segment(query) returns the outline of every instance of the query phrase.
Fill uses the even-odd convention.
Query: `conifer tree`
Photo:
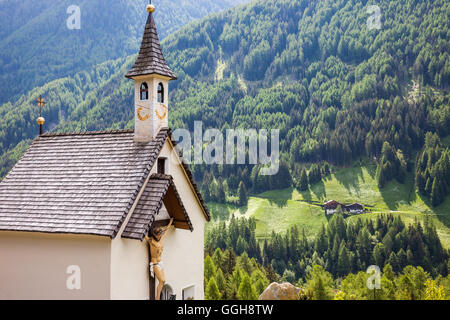
[[[337,266],[337,275],[342,277],[346,275],[350,270],[351,272],[351,265],[350,256],[348,250],[345,245],[345,241],[342,241],[340,246],[339,251]]]
[[[214,263],[209,255],[207,255],[204,261],[204,275],[206,283],[213,277],[215,276],[216,271],[216,267],[214,264]]]
[[[239,299],[244,300],[257,300],[258,297],[257,297],[255,289],[252,284],[251,281],[250,277],[246,273],[243,277],[238,290],[238,295]]]
[[[251,281],[254,285],[255,291],[257,295],[257,296],[261,295],[264,291],[269,285],[269,280],[266,276],[264,272],[263,272],[259,269],[255,269],[252,273],[250,277]]]
[[[224,183],[221,177],[218,182],[217,189],[217,197],[216,197],[218,202],[220,203],[224,203],[226,202],[226,198],[224,186]]]
[[[373,258],[375,262],[376,265],[382,267],[380,266],[384,266],[385,258],[385,249],[383,244],[379,243],[375,246],[375,247],[373,251]]]
[[[205,291],[205,299],[208,300],[220,300],[221,296],[216,281],[214,277],[212,277],[208,282]]]
[[[441,300],[446,300],[446,295],[444,287],[441,285],[437,285],[436,281],[434,280],[428,279],[425,284],[426,288],[425,296],[425,300],[434,300],[432,301]]]
[[[277,282],[278,282],[279,278],[279,275],[276,273],[271,264],[269,264],[265,269],[266,274],[267,278],[268,279],[270,283]]]
[[[213,262],[216,267],[217,265],[217,269],[219,269],[223,268],[224,256],[224,255],[221,249],[217,248],[214,252],[213,256],[212,257]]]
[[[306,286],[313,300],[331,300],[333,297],[332,286],[333,288],[333,279],[329,273],[324,270],[322,266],[315,265],[309,275],[308,280]]]
[[[307,173],[305,168],[304,167],[301,171],[301,172],[298,184],[298,188],[300,191],[304,191],[308,190],[308,178]]]
[[[240,206],[244,206],[246,205],[248,200],[247,191],[245,186],[243,182],[241,181],[239,184],[238,192],[239,198],[239,204]]]
[[[221,269],[219,267],[215,277],[215,278],[218,289],[221,295],[221,298],[226,299],[226,280]]]

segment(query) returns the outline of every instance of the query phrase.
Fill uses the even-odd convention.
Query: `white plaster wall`
[[[135,98],[135,133],[136,131],[135,141],[140,142],[144,142],[148,141],[158,133],[161,128],[168,127],[168,113],[165,118],[161,120],[156,116],[155,107],[161,115],[163,114],[163,109],[157,101],[157,88],[160,81],[164,87],[164,104],[167,108],[169,106],[168,93],[169,87],[169,83],[167,79],[158,77],[152,75],[150,76],[139,77],[135,79],[135,88],[134,92]],[[140,101],[140,87],[143,82],[147,83],[149,90],[149,99],[145,101]],[[145,107],[144,111],[141,112],[142,117],[148,114],[150,115],[149,119],[143,121],[138,118],[137,112],[138,106]]]
[[[151,103],[154,99],[152,87],[151,79],[143,79],[141,80],[136,80],[135,83],[135,117],[135,141],[142,142],[149,141],[149,138],[151,138],[152,128],[152,121],[151,117],[144,121],[139,119],[137,111],[139,107],[144,107],[144,109],[141,113],[142,116],[151,115]],[[140,101],[140,87],[143,81],[148,83],[149,89],[149,99],[145,101]]]
[[[58,235],[18,232],[0,232],[0,299],[149,299],[149,256],[147,244],[139,241],[120,238],[127,221],[125,221],[117,237],[111,241],[109,238],[78,235]],[[204,234],[205,217],[177,156],[172,151],[171,142],[166,142],[160,155],[169,159],[167,173],[173,176],[175,184],[194,227],[194,232],[172,228],[166,237],[163,258],[167,282],[174,290],[178,299],[182,299],[182,290],[195,284],[195,299],[204,300],[203,276]],[[71,265],[78,265],[81,269],[81,290],[68,290],[66,284],[68,276],[67,267]],[[154,166],[152,173],[157,172]]]
[[[170,143],[166,142],[159,156],[169,159],[166,173],[172,175],[177,189],[194,227],[194,232],[179,229],[171,228],[166,236],[163,257],[164,268],[167,282],[174,290],[178,299],[182,299],[182,290],[195,284],[195,300],[204,300],[203,276],[204,272],[203,258],[204,254],[204,227],[206,220],[194,193],[184,173],[176,153],[171,153],[172,149]],[[111,254],[111,299],[149,299],[149,256],[147,244],[143,242],[120,238],[127,221],[125,221],[117,237],[112,241]],[[156,173],[157,169],[155,165],[151,173]],[[127,218],[131,216],[130,212]]]
[[[0,232],[0,300],[7,300],[28,299],[32,300],[53,299],[73,300],[80,299],[109,299],[110,263],[110,239],[105,237],[96,237],[80,235],[58,235],[38,233],[18,232]],[[79,266],[81,271],[81,290],[69,290],[66,284],[68,277],[67,268],[72,265]]]
[[[168,127],[169,100],[168,99],[169,82],[160,78],[153,78],[152,85],[152,92],[153,100],[152,109],[153,107],[152,114],[152,128],[153,136],[156,136],[159,132],[161,128]],[[157,91],[159,83],[162,83],[164,87],[164,103],[157,103]],[[164,115],[164,111],[163,104],[167,109],[165,117],[161,119],[156,115],[156,111],[158,111],[159,115],[162,116]]]
[[[112,241],[111,252],[111,299],[116,300],[149,300],[149,258],[148,249],[146,243],[137,240],[125,239],[118,236]]]
[[[165,270],[167,283],[174,289],[178,299],[182,299],[182,289],[195,284],[195,300],[204,300],[204,289],[203,284],[204,280],[204,228],[206,220],[200,205],[179,161],[179,157],[174,153],[170,142],[166,142],[161,152],[160,156],[169,159],[168,170],[168,174],[172,175],[177,189],[180,195],[193,225],[194,231],[171,228],[165,240],[165,248],[163,254],[163,259]],[[152,173],[156,173],[156,168],[153,168]]]
[[[163,261],[167,282],[174,290],[178,299],[182,299],[182,290],[195,284],[195,299],[204,300],[203,276],[204,272],[203,258],[204,254],[204,227],[206,220],[195,194],[185,175],[178,156],[174,153],[170,142],[166,142],[159,156],[167,158],[169,162],[166,168],[166,173],[172,175],[177,189],[194,227],[194,233],[187,230],[176,229],[172,227],[165,239],[165,246],[163,254]],[[149,299],[149,254],[146,242],[121,238],[121,234],[132,214],[133,207],[130,211],[116,238],[112,240],[111,249],[111,276],[110,299],[134,299],[138,300]],[[151,172],[156,173],[157,169],[155,165]]]

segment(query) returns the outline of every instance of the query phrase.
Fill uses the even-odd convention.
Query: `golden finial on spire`
[[[147,12],[152,13],[155,11],[155,7],[151,2],[151,0],[149,2],[149,4],[146,8]]]
[[[42,135],[43,131],[42,125],[43,126],[45,122],[45,118],[43,117],[42,116],[42,109],[45,105],[46,104],[45,99],[41,98],[43,97],[41,95],[37,100],[37,104],[40,108],[40,115],[38,119],[37,118],[37,122],[40,127],[40,135]]]

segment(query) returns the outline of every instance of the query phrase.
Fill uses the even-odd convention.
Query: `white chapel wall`
[[[173,227],[165,239],[165,248],[163,254],[163,259],[165,270],[167,283],[174,289],[178,299],[182,299],[182,290],[195,285],[195,300],[204,300],[203,276],[204,278],[204,228],[206,221],[205,217],[193,191],[183,171],[182,165],[174,161],[175,154],[169,142],[166,142],[161,152],[160,156],[168,159],[168,170],[167,174],[172,175],[177,189],[179,193],[193,225],[194,229],[192,233],[188,230],[174,229]],[[152,169],[152,173],[156,173],[156,167]]]
[[[194,227],[194,232],[172,228],[166,236],[163,257],[164,268],[167,284],[171,286],[178,299],[182,299],[183,289],[195,286],[195,300],[204,300],[203,276],[204,272],[204,228],[206,220],[194,193],[183,171],[182,165],[171,160],[172,155],[170,143],[166,142],[159,156],[167,158],[170,163],[166,166],[167,170],[166,174],[172,175],[177,189]],[[117,237],[112,241],[111,252],[111,299],[149,299],[149,258],[148,247],[145,241],[132,240],[121,238],[121,232],[126,224],[126,220]],[[156,173],[157,169],[155,165],[150,174]]]
[[[109,299],[110,239],[105,237],[97,237],[82,235],[66,235],[20,232],[0,232],[0,300],[14,300],[21,299],[34,300],[61,299],[66,300],[89,299]],[[80,289],[77,288],[77,280],[80,280]],[[80,275],[78,279],[73,278],[76,274]],[[67,286],[68,278],[71,285]]]

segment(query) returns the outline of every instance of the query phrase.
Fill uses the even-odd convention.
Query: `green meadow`
[[[351,221],[361,217],[365,219],[374,218],[381,214],[388,214],[399,215],[408,225],[416,220],[423,221],[426,215],[431,215],[443,244],[450,249],[450,197],[442,204],[434,209],[428,201],[418,194],[414,187],[413,174],[409,174],[403,185],[395,181],[390,183],[384,188],[380,190],[375,177],[376,166],[368,165],[342,169],[312,186],[308,191],[302,192],[292,189],[277,190],[263,193],[250,198],[247,206],[239,208],[235,206],[211,203],[209,207],[213,214],[214,222],[226,220],[233,214],[237,217],[252,217],[256,219],[257,223],[256,235],[259,240],[269,237],[272,231],[284,233],[290,226],[297,225],[300,229],[304,229],[308,237],[314,237],[320,229],[323,223],[327,223],[327,217],[319,205],[328,200],[335,200],[347,204],[357,202],[363,204],[369,212],[360,216],[355,216],[347,218]]]

